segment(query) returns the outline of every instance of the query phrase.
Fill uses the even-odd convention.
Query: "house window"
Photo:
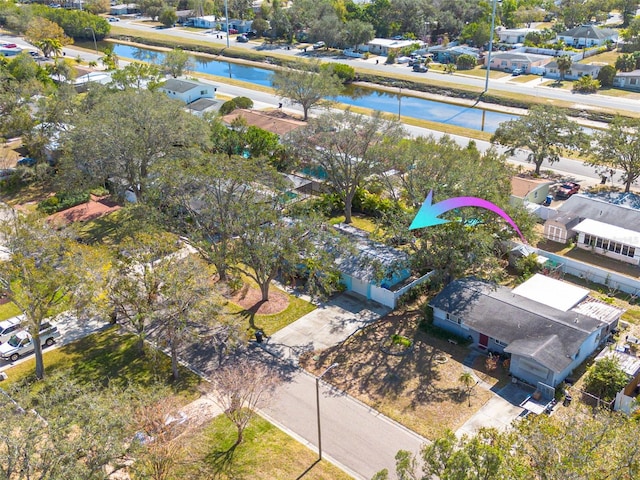
[[[207,90],[202,90],[201,89],[200,94],[203,95],[207,94]]]
[[[596,247],[599,248],[603,248],[603,239],[601,238],[597,238],[596,243]]]
[[[446,314],[446,319],[451,322],[456,324],[461,325],[462,323],[461,319],[458,317],[449,313]]]
[[[507,347],[508,345],[508,344],[497,339],[493,339],[496,344],[503,347]]]
[[[595,237],[592,236],[588,234],[585,234],[584,240],[584,244],[589,246],[593,246],[595,243]]]

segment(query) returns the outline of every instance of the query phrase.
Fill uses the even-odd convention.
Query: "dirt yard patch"
[[[52,225],[63,226],[76,222],[84,222],[96,219],[118,210],[122,207],[111,200],[104,198],[97,198],[92,196],[89,202],[61,211],[49,216],[48,220]]]
[[[304,367],[316,375],[334,362],[340,364],[325,376],[325,380],[429,439],[436,439],[447,429],[456,430],[490,399],[492,393],[478,386],[474,388],[469,408],[459,379],[463,371],[463,361],[471,351],[466,347],[450,343],[445,339],[436,338],[417,327],[422,317],[421,311],[394,312],[352,337],[341,345],[319,352],[314,352],[300,361]],[[473,364],[475,374],[491,386],[507,379],[502,364],[493,372],[487,372],[482,356]],[[393,355],[385,352],[380,347],[392,336],[398,334],[413,341],[412,349],[403,355]]]
[[[289,306],[289,299],[287,295],[275,288],[270,288],[269,293],[269,300],[264,303],[261,299],[262,296],[260,290],[245,284],[245,286],[233,295],[228,296],[229,300],[246,310],[252,313],[262,315],[269,315],[283,312]]]

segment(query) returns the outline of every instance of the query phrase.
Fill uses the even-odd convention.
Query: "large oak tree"
[[[158,161],[172,162],[176,170],[180,169],[180,161],[199,155],[209,142],[206,122],[186,112],[180,102],[168,98],[164,93],[132,90],[124,90],[99,97],[96,103],[81,116],[65,139],[66,160],[61,169],[69,183],[73,182],[82,186],[92,186],[110,181],[112,188],[121,196],[128,190],[134,193],[139,200],[143,200],[149,186],[151,170]],[[87,101],[92,101],[93,97],[87,97]]]

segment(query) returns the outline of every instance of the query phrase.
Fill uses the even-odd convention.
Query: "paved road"
[[[418,453],[426,440],[350,397],[321,382],[320,399],[323,455],[332,460],[357,479],[369,479],[378,471],[386,467],[391,473],[395,471],[395,454],[400,449]],[[279,389],[274,399],[263,412],[269,420],[284,427],[311,448],[316,447],[318,438],[316,412],[315,378],[302,371],[297,371],[287,383]]]

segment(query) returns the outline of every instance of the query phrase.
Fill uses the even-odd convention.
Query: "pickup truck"
[[[5,343],[0,346],[0,358],[14,362],[19,358],[33,352],[34,346],[31,335],[26,331],[20,331],[14,335]],[[48,346],[52,345],[56,338],[61,335],[57,328],[47,322],[41,325],[40,334],[41,344]]]

